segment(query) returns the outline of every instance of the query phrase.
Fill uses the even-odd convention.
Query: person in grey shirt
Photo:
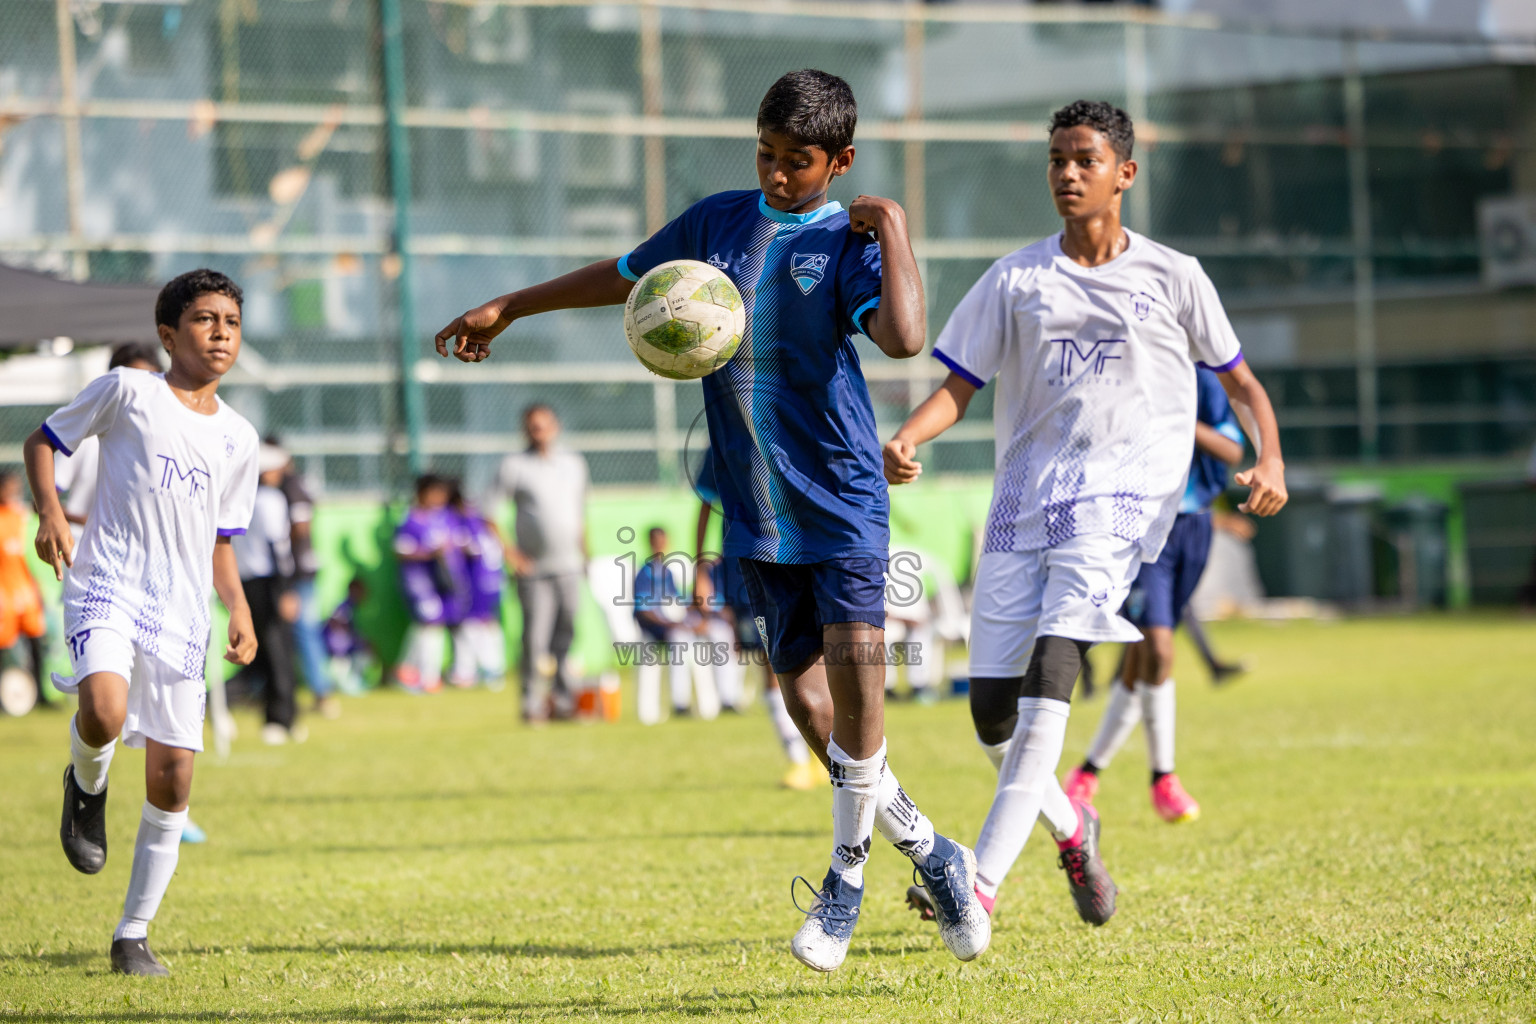
[[[584,514],[589,472],[583,455],[557,445],[561,424],[550,406],[540,403],[525,408],[522,421],[529,448],[505,457],[498,476],[498,492],[516,505],[514,540],[506,555],[515,572],[523,617],[521,670],[524,718],[569,717],[574,711],[574,697],[567,662],[588,554]]]

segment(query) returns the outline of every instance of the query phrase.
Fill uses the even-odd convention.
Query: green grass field
[[[1236,686],[1214,692],[1186,656],[1180,695],[1180,774],[1205,807],[1200,822],[1170,828],[1151,815],[1139,736],[1103,778],[1104,855],[1121,888],[1118,917],[1098,931],[1078,922],[1047,836],[1037,830],[1001,896],[991,951],[963,966],[902,905],[910,867],[888,847],[872,856],[863,917],[846,967],[829,977],[806,972],[786,950],[800,919],[788,899],[790,877],[824,873],[831,836],[827,794],[778,791],[779,754],[764,714],[704,723],[523,729],[510,694],[376,695],[349,703],[340,722],[311,721],[312,737],[303,747],[262,748],[250,717],[228,763],[201,760],[191,809],[212,841],[183,849],[179,870],[150,938],[175,977],[150,983],[110,975],[105,954],[126,883],[142,791],[142,756],[121,750],[114,765],[109,866],[96,878],[74,874],[58,849],[59,778],[68,745],[63,714],[0,721],[0,1019],[22,1021],[455,1021],[697,1017],[781,1021],[1525,1020],[1536,1010],[1536,621],[1423,618],[1330,624],[1224,625],[1212,630],[1224,652],[1252,657],[1257,669]],[[963,701],[932,707],[895,705],[888,716],[892,767],[942,830],[972,843],[990,801],[992,773],[971,737]],[[1066,756],[1080,757],[1100,710],[1080,702]]]

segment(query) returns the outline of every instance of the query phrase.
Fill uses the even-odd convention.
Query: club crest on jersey
[[[226,434],[223,439],[226,458],[232,457],[236,449],[236,443],[231,435]]]
[[[1132,311],[1138,320],[1146,320],[1152,311],[1155,299],[1147,293],[1140,292],[1131,297]]]
[[[728,261],[721,259],[718,253],[710,255],[705,262],[721,270],[728,270]]]
[[[796,253],[791,256],[790,275],[804,295],[809,294],[824,277],[829,258],[827,254],[812,254],[804,255]]]

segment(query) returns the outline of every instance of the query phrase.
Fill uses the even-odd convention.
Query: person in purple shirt
[[[415,501],[394,534],[394,552],[399,562],[402,591],[412,619],[412,624],[396,674],[400,685],[416,692],[434,692],[440,689],[450,609],[444,598],[444,556],[452,542],[452,523],[447,507],[450,494],[450,481],[429,472],[417,479]]]
[[[373,653],[371,645],[356,628],[356,613],[367,597],[367,585],[361,577],[354,577],[349,584],[346,598],[338,605],[324,624],[322,633],[330,665],[331,677],[342,692],[350,696],[360,696],[365,690],[365,674]]]
[[[500,618],[507,561],[504,541],[498,528],[462,495],[462,491],[455,487],[448,507],[455,521],[454,532],[458,558],[452,563],[460,568],[456,589],[462,596],[462,613],[452,628],[454,655],[450,679],[456,686],[469,687],[479,681],[494,691],[504,687],[507,668],[505,641]]]

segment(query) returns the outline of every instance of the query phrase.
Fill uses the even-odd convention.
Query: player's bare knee
[[[971,713],[976,733],[981,742],[990,746],[1003,742],[1012,736],[1017,722],[1017,700],[1023,684],[1023,676],[997,678],[974,678],[970,680],[969,700]]]
[[[1023,682],[1021,696],[1051,699],[1069,703],[1086,654],[1091,646],[1089,642],[1054,636],[1044,636],[1037,640]]]
[[[189,803],[195,755],[193,751],[154,743],[146,755],[146,797],[151,804],[161,810],[174,812],[186,809]]]
[[[79,688],[79,699],[76,727],[83,741],[93,746],[102,746],[119,737],[126,717],[127,684],[122,678],[110,673],[94,673],[83,680]]]

